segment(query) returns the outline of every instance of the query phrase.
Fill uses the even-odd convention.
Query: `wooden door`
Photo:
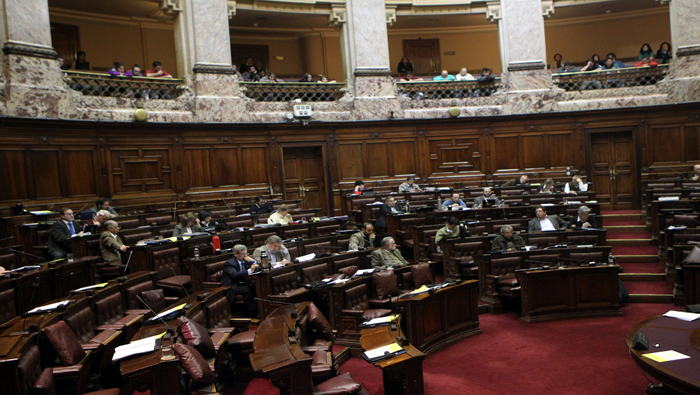
[[[415,75],[438,75],[441,71],[441,64],[439,39],[423,39],[419,40],[404,40],[404,56],[406,56],[413,65]]]
[[[328,201],[326,193],[326,175],[323,156],[323,149],[320,145],[315,147],[287,147],[283,148],[283,165],[285,192],[286,199],[302,199],[301,208],[321,208],[321,214],[325,216],[328,212]]]
[[[232,44],[231,49],[232,63],[236,65],[239,69],[241,65],[243,65],[248,57],[252,57],[254,64],[258,71],[262,69],[266,70],[269,74],[269,64],[268,45],[252,45]]]
[[[53,48],[58,54],[60,56],[64,58],[64,64],[68,65],[72,68],[75,64],[77,51],[81,50],[80,49],[79,33],[78,26],[55,23],[51,23],[51,36]]]
[[[623,130],[621,131],[589,131],[589,145],[588,149],[589,171],[591,181],[596,195],[595,199],[601,204],[601,208],[617,210],[639,208],[637,181],[636,152],[633,130]]]

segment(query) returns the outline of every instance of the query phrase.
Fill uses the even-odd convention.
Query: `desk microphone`
[[[275,301],[268,299],[259,298],[255,297],[254,299],[260,301],[264,301],[269,302],[275,304],[279,304],[290,305],[294,306],[295,310],[291,315],[291,319],[292,318],[296,319],[298,315],[297,308],[296,310],[296,305],[293,303],[279,301]]]
[[[170,267],[170,269],[176,279],[187,296],[189,301],[190,296],[183,284],[181,282],[178,276],[172,267]],[[188,309],[191,307],[191,304],[187,303],[186,302],[185,308]]]
[[[163,320],[163,318],[158,316],[158,314],[142,299],[140,295],[135,295],[141,302],[144,305],[154,314],[154,317],[156,317],[164,324],[166,328],[166,332],[170,334],[174,334],[174,330],[170,328],[167,322]]]
[[[27,305],[28,311],[31,310],[31,306],[37,289],[40,285],[41,280],[40,277],[37,277],[32,285],[34,287],[30,300],[28,307]],[[26,320],[28,316],[25,316],[23,320],[22,331],[23,332],[27,331],[25,329]]]
[[[288,336],[290,343],[294,344],[297,343],[296,333],[287,323],[283,315],[278,311],[280,310],[276,308],[275,310],[278,314],[287,328],[288,330]],[[296,306],[292,303],[282,302],[273,302],[277,303],[295,306],[294,307],[295,311],[290,317],[296,320],[297,316]],[[264,301],[272,302],[271,300],[256,298],[253,299]]]
[[[235,210],[231,208],[231,206],[224,200],[226,199],[221,198],[223,199],[221,199],[223,203],[227,206],[228,209],[229,207],[229,210],[233,211],[235,215]]]
[[[11,251],[24,255],[29,256],[40,259],[45,263],[46,263],[46,259],[45,258],[38,255],[26,253],[26,252],[18,250],[12,248],[8,248],[9,251]]]
[[[14,239],[14,236],[10,236],[5,238],[0,239],[0,243],[1,242],[9,240]]]
[[[129,258],[128,256],[127,262],[125,266],[123,275],[125,275],[127,274],[127,270],[133,253],[133,249],[131,252],[130,250]]]

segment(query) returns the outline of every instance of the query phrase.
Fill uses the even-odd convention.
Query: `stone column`
[[[181,10],[176,17],[174,30],[178,60],[178,70],[184,78],[191,78],[195,95],[193,112],[196,122],[240,122],[245,120],[244,101],[239,98],[239,82],[232,67],[230,44],[229,16],[232,11],[226,0],[181,0],[179,3]]]
[[[349,93],[355,98],[355,119],[385,119],[398,115],[400,108],[396,95],[396,84],[391,75],[388,46],[387,26],[387,11],[383,0],[346,0],[345,9],[345,21],[341,25],[341,50],[343,58],[344,75]]]
[[[671,63],[671,70],[674,78],[700,78],[700,3],[696,0],[665,0],[662,2],[669,3],[669,9],[671,24],[672,43],[674,55],[674,59]]]
[[[47,0],[4,0],[0,5],[0,36],[4,57],[0,70],[2,77],[0,95],[5,95],[4,100],[5,108],[1,109],[3,115],[15,116],[55,118],[59,116],[60,101],[64,94],[62,74],[56,61],[57,55],[52,46],[48,4]]]

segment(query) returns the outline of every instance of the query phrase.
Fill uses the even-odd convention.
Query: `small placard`
[[[297,117],[310,117],[312,114],[311,106],[306,104],[296,104],[298,105],[294,105],[294,116]]]

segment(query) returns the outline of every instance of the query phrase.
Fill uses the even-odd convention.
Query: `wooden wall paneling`
[[[13,146],[14,147],[4,147],[0,149],[0,177],[3,181],[3,186],[0,190],[0,201],[14,201],[27,200],[33,198],[29,193],[28,176],[28,172],[31,168],[27,166],[27,152],[25,148]]]
[[[171,147],[163,146],[143,146],[138,148],[124,147],[110,147],[111,175],[114,180],[113,184],[115,195],[126,193],[142,193],[153,192],[174,191],[172,182],[173,156]]]
[[[55,148],[43,148],[39,149],[30,149],[30,161],[29,168],[32,169],[31,174],[31,183],[33,187],[35,199],[55,199],[62,198],[61,189],[61,178],[59,154],[59,149]]]
[[[268,185],[270,180],[269,167],[270,160],[269,157],[269,150],[267,145],[262,144],[260,145],[241,145],[240,150],[241,172],[243,175],[244,185],[250,186],[255,185]]]
[[[490,141],[491,153],[491,168],[494,169],[494,173],[497,173],[501,171],[515,171],[520,170],[523,168],[521,152],[521,141],[518,135],[509,133],[510,134],[493,134]]]
[[[549,151],[555,149],[560,149],[557,147],[547,146],[546,135],[543,133],[538,133],[536,134],[526,134],[521,136],[522,144],[522,149],[521,153],[523,160],[523,166],[525,170],[534,170],[545,169],[550,167],[549,159],[550,155]]]
[[[478,135],[472,136],[456,137],[454,147],[444,151],[445,165],[454,165],[455,173],[476,172],[482,172],[480,148],[480,139]]]
[[[639,208],[639,202],[637,198],[638,192],[638,181],[636,159],[637,153],[634,136],[634,131],[624,131],[626,132],[613,133],[612,137],[615,177],[613,181],[615,188],[614,193],[615,209],[624,209]]]
[[[681,125],[667,125],[665,126],[648,126],[648,135],[649,147],[653,147],[651,158],[652,161],[651,166],[663,164],[677,164],[682,162],[684,150],[678,148],[683,146],[683,141],[681,137]]]
[[[235,146],[217,146],[212,149],[211,171],[212,177],[212,182],[215,187],[222,187],[239,186],[242,182],[241,167],[239,167],[239,149]]]
[[[98,176],[99,172],[99,153],[92,147],[87,147],[83,148],[62,149],[62,160],[63,164],[62,169],[65,179],[65,190],[64,195],[71,198],[88,197],[99,197],[101,190],[101,182]]]
[[[684,140],[683,144],[685,148],[685,161],[691,163],[700,161],[700,124],[694,124],[688,125],[687,123],[684,127]]]
[[[344,141],[337,144],[337,152],[339,165],[337,171],[339,181],[344,181],[363,178],[364,174],[364,156],[363,143],[359,141],[348,142]]]
[[[397,176],[401,176],[416,175],[418,172],[418,160],[419,154],[415,140],[394,140],[390,145],[393,168],[392,175]]]
[[[205,147],[199,147],[183,146],[184,166],[184,171],[187,177],[187,189],[200,188],[210,188],[215,187],[212,178],[212,161],[213,148]]]
[[[567,167],[576,168],[576,156],[578,156],[578,148],[575,144],[575,132],[569,131],[565,132],[551,132],[547,133],[547,145],[549,153],[549,166],[562,168]]]
[[[365,169],[364,174],[368,177],[390,177],[389,156],[389,142],[384,140],[379,141],[367,141],[364,146],[364,151],[367,153],[364,156],[364,161]]]

